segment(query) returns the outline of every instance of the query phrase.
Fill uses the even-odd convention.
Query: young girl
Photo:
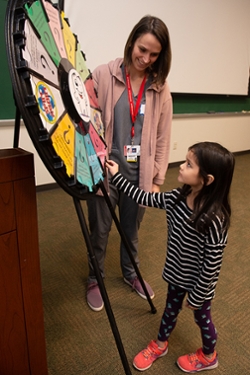
[[[233,154],[219,144],[211,142],[203,142],[192,145],[188,150],[186,160],[180,167],[178,180],[183,186],[168,192],[158,193],[148,193],[129,183],[118,171],[118,165],[109,159],[106,164],[112,178],[112,183],[139,204],[166,210],[168,229],[168,236],[167,255],[162,277],[168,284],[168,291],[166,305],[162,318],[157,339],[150,342],[146,349],[142,350],[134,359],[133,365],[136,369],[143,371],[149,368],[156,359],[167,354],[169,337],[174,328],[186,294],[185,306],[194,311],[195,322],[200,328],[202,340],[202,347],[197,352],[179,357],[177,361],[179,368],[186,372],[197,372],[203,370],[216,368],[218,364],[217,354],[215,348],[217,337],[217,332],[211,318],[211,301],[214,297],[221,266],[223,254],[227,241],[231,212],[229,200],[229,194],[235,163]]]

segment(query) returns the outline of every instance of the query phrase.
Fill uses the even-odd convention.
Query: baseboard
[[[45,184],[36,186],[36,192],[40,192],[48,190],[57,189],[55,188],[59,188],[61,187],[57,184],[59,183],[54,182],[54,183]]]

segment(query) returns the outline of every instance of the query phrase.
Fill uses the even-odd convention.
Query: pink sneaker
[[[99,287],[97,282],[92,282],[87,285],[87,302],[89,306],[92,310],[97,312],[102,310],[104,306],[103,300],[100,292]]]
[[[158,346],[155,340],[154,340],[149,343],[149,344],[146,349],[144,349],[134,357],[133,365],[137,370],[142,371],[146,370],[151,367],[151,366],[156,359],[163,356],[167,354],[168,350],[168,342],[165,343],[165,348],[162,349],[158,347]]]
[[[124,278],[124,282],[132,287],[132,289],[136,291],[142,298],[147,299],[147,298],[140,282],[138,278],[136,277],[133,279],[128,279]],[[144,280],[145,285],[151,299],[153,299],[155,295],[152,289],[148,283]]]
[[[189,373],[195,373],[204,370],[214,369],[214,368],[218,367],[218,360],[216,351],[214,351],[214,353],[211,359],[205,356],[201,348],[199,349],[198,349],[196,353],[189,354],[182,356],[178,358],[177,363],[178,367],[183,371]]]

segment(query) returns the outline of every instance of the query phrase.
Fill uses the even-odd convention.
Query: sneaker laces
[[[142,353],[144,357],[148,359],[152,354],[154,354],[152,355],[156,354],[156,352],[154,348],[150,346],[147,347],[147,348],[143,350],[143,353]]]
[[[190,354],[189,355],[189,359],[190,363],[197,362],[199,361],[199,359],[197,355],[197,353],[192,353]]]
[[[202,357],[202,353],[199,350],[195,353],[193,353],[189,354],[189,359],[190,363],[197,362],[199,362],[203,360],[208,362],[208,363],[212,361],[214,359],[212,358],[210,359],[203,355]],[[201,358],[199,358],[199,356],[200,355]],[[197,354],[199,353],[199,355]]]
[[[151,344],[148,345],[147,348],[145,348],[142,352],[143,356],[147,359],[152,355],[159,355],[159,353],[157,353],[157,350],[159,350],[163,352],[165,350],[160,348],[159,348],[155,342],[156,347],[155,347]]]

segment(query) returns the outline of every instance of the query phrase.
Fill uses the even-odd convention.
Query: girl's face
[[[139,72],[143,72],[151,65],[156,61],[160,53],[162,48],[160,43],[156,37],[152,34],[151,33],[147,33],[142,35],[135,41],[135,42],[131,57],[132,59],[132,64],[135,70]]]
[[[204,179],[200,176],[199,171],[199,166],[198,166],[196,158],[194,154],[191,150],[189,150],[186,157],[186,161],[182,164],[180,166],[178,178],[178,181],[184,184],[190,185],[192,189],[193,192],[198,192],[202,187],[204,183]]]

